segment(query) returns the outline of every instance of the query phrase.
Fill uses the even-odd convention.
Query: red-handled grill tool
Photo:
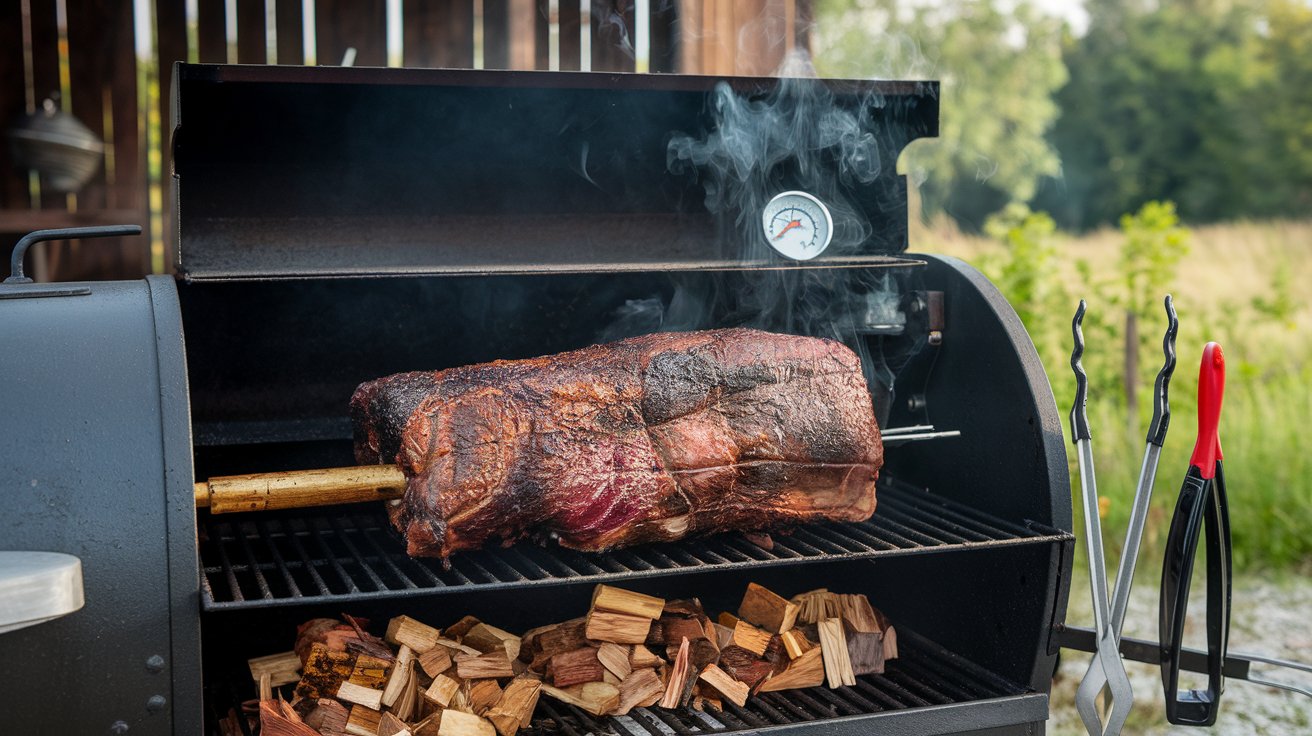
[[[1160,661],[1168,722],[1178,725],[1210,726],[1215,723],[1224,686],[1223,666],[1226,658],[1230,617],[1232,565],[1228,505],[1218,430],[1224,391],[1225,365],[1221,346],[1213,341],[1204,348],[1199,375],[1198,402],[1198,437],[1170,526],[1163,567],[1159,613],[1160,639]],[[1206,529],[1207,606],[1206,610],[1208,681],[1206,690],[1178,691],[1185,622],[1196,550],[1203,525]]]

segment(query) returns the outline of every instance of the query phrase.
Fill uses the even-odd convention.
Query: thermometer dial
[[[774,196],[764,208],[762,222],[766,239],[774,249],[786,257],[796,260],[809,260],[821,254],[830,245],[833,229],[832,218],[828,209],[819,199],[803,191],[787,191]]]

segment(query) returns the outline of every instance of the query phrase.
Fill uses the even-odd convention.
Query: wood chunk
[[[320,736],[314,729],[305,724],[291,707],[281,700],[268,699],[260,701],[259,710],[261,729],[261,733],[270,736]]]
[[[385,712],[381,715],[377,732],[377,736],[412,736],[412,732],[408,725],[390,713]]]
[[[357,704],[351,708],[344,733],[353,736],[377,736],[378,728],[382,714],[378,710]]]
[[[827,618],[840,617],[842,612],[841,602],[838,595],[822,588],[794,596],[792,601],[799,606],[798,622],[812,624]]]
[[[415,723],[411,728],[412,732],[412,736],[439,736],[440,726],[441,710],[430,715]]]
[[[260,676],[257,688],[259,701],[273,700],[273,695],[271,681],[271,674],[265,673]]]
[[[881,630],[876,617],[867,597],[861,594],[844,594],[839,596],[841,616],[850,629],[857,632],[870,633],[880,632]]]
[[[883,635],[879,632],[866,632],[849,630],[845,631],[849,659],[854,675],[875,674],[880,674],[884,673]]]
[[[316,643],[311,648],[303,668],[303,676],[295,691],[296,699],[331,697],[335,694],[340,684],[350,678],[354,670],[357,655],[351,652],[330,650],[327,645]]]
[[[895,628],[890,625],[882,631],[883,639],[883,655],[885,660],[889,660],[898,658],[897,640]]]
[[[618,707],[620,695],[618,687],[602,682],[592,682],[564,689],[544,684],[541,688],[542,693],[561,701],[578,707],[595,716],[601,716],[611,713]]]
[[[459,621],[446,628],[445,633],[447,638],[454,639],[458,641],[462,641],[467,632],[480,623],[479,619],[472,616],[464,616]]]
[[[699,619],[682,617],[669,616],[662,619],[660,623],[664,633],[663,640],[667,646],[678,647],[682,639],[686,638],[692,641],[706,637],[705,631]]]
[[[698,676],[700,680],[715,689],[720,695],[741,707],[745,704],[750,691],[747,685],[735,679],[714,664],[705,667]]]
[[[394,660],[384,660],[368,654],[359,654],[348,682],[362,687],[381,690],[385,687],[389,670],[392,666]]]
[[[690,641],[689,662],[690,668],[693,673],[699,672],[701,668],[718,660],[720,656],[720,650],[708,639],[704,637]],[[667,647],[667,654],[671,660],[677,656],[677,648]],[[694,676],[691,681],[696,681]]]
[[[415,664],[413,660],[409,665],[407,682],[400,696],[392,707],[392,712],[400,719],[407,722],[415,720],[419,715],[418,711],[420,704],[424,702],[422,698],[423,687],[415,673]]]
[[[496,627],[483,623],[479,623],[473,627],[466,633],[461,642],[465,646],[471,647],[482,653],[487,653],[500,649],[504,651],[509,659],[513,660],[519,657],[522,642],[520,637]]]
[[[275,687],[298,682],[301,678],[300,672],[302,665],[300,657],[293,651],[249,659],[248,664],[253,680],[258,682],[261,676],[267,673],[270,677],[270,686]]]
[[[653,669],[636,669],[620,683],[620,701],[614,713],[616,715],[626,715],[633,707],[646,707],[654,705],[659,702],[665,692],[666,686],[657,675]]]
[[[692,617],[700,617],[706,614],[699,599],[695,598],[688,599],[679,599],[667,601],[662,614],[662,618],[669,616]]]
[[[732,613],[725,611],[720,613],[717,619],[717,623],[720,625],[730,629],[734,628],[740,619]]]
[[[768,678],[757,688],[757,692],[771,692],[790,689],[816,687],[825,684],[825,671],[821,647],[816,646],[790,662],[783,671]]]
[[[632,667],[630,660],[632,647],[620,645],[608,642],[603,642],[597,652],[597,658],[606,669],[622,681],[630,674]]]
[[[781,640],[790,659],[796,659],[816,645],[810,641],[802,630],[795,628],[781,634]]]
[[[315,707],[305,718],[305,723],[323,736],[343,736],[349,717],[349,711],[335,699],[319,698]]]
[[[402,615],[390,620],[384,637],[385,641],[398,646],[402,645],[410,647],[415,653],[422,654],[430,650],[441,637],[441,632],[436,628],[429,626],[410,617]]]
[[[618,686],[621,683],[621,679],[608,670],[603,670],[602,682]]]
[[[392,708],[403,692],[413,675],[414,661],[414,651],[406,645],[401,645],[396,661],[389,676],[383,695],[382,704],[388,708]]]
[[[630,664],[632,669],[637,669],[655,667],[665,662],[660,656],[644,645],[639,644],[632,647],[630,659]]]
[[[546,673],[552,684],[559,688],[567,688],[575,685],[602,680],[604,669],[598,655],[598,649],[591,647],[583,647],[573,651],[554,655],[548,664]]]
[[[739,608],[738,617],[773,634],[779,634],[793,627],[799,611],[799,606],[754,583],[749,583]]]
[[[455,656],[455,666],[457,674],[463,679],[477,679],[513,677],[515,673],[505,652],[500,649],[489,653],[476,656],[464,654]]]
[[[685,637],[681,642],[678,652],[671,667],[665,691],[659,705],[664,708],[676,708],[682,704],[682,693],[690,676],[689,652],[690,648],[689,640]]]
[[[533,653],[529,669],[540,672],[551,658],[557,654],[574,650],[587,645],[586,628],[586,618],[578,618],[533,633],[532,637],[526,635],[523,640]]]
[[[636,616],[654,620],[660,618],[666,602],[662,599],[606,585],[599,585],[595,588],[592,600],[592,609]]]
[[[438,732],[439,736],[496,736],[496,731],[491,722],[479,716],[449,709],[442,712]]]
[[[476,656],[482,653],[478,650],[451,639],[442,638],[437,641],[437,645],[447,649],[449,654],[453,656],[460,654],[464,654]]]
[[[740,619],[734,629],[731,643],[760,656],[764,655],[770,643],[771,634]]]
[[[854,686],[856,681],[851,667],[841,618],[829,618],[819,622],[819,636],[824,668],[828,686],[834,688],[841,686]]]
[[[448,707],[452,702],[461,685],[460,681],[445,675],[438,675],[433,682],[425,692],[424,698],[444,708]]]
[[[501,698],[503,691],[496,681],[491,679],[473,681],[469,685],[469,691],[468,698],[470,707],[475,714],[481,715]]]
[[[598,610],[593,609],[588,615],[585,630],[585,637],[590,640],[611,642],[621,644],[640,644],[645,642],[652,623],[651,619],[644,617]]]
[[[526,721],[530,720],[540,695],[541,683],[530,677],[517,677],[508,684],[500,698],[489,710],[485,716],[494,726],[500,736],[513,736]]]
[[[383,691],[363,686],[347,681],[340,685],[335,696],[340,700],[363,706],[376,711],[380,709]]]
[[[730,645],[723,650],[717,665],[735,679],[746,684],[749,688],[753,687],[775,672],[777,668],[775,664],[756,655],[740,647]]]
[[[448,670],[453,664],[451,657],[450,650],[443,646],[435,646],[418,657],[418,663],[421,669],[430,677],[434,677]]]

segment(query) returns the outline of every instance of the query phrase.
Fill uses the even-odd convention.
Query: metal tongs
[[[1070,415],[1072,435],[1077,448],[1084,512],[1085,531],[1087,542],[1096,633],[1096,654],[1090,666],[1100,669],[1112,701],[1106,728],[1099,722],[1094,701],[1101,686],[1091,693],[1077,692],[1076,705],[1090,735],[1119,734],[1131,710],[1133,695],[1131,685],[1119,655],[1117,634],[1110,613],[1093,456],[1086,409],[1088,381],[1081,363],[1084,347],[1081,325],[1086,309],[1085,301],[1081,300],[1072,324],[1074,342],[1071,363],[1077,382],[1076,397]]]
[[[1154,413],[1146,438],[1146,444],[1110,608],[1110,623],[1117,650],[1115,656],[1119,662],[1120,656],[1118,650],[1139,550],[1146,522],[1161,451],[1170,422],[1169,384],[1176,365],[1175,343],[1178,332],[1178,320],[1171,295],[1167,295],[1163,301],[1169,324],[1162,340],[1164,363],[1156,378],[1154,390]],[[1132,706],[1132,693],[1116,699],[1104,731],[1096,706],[1096,699],[1108,682],[1101,646],[1095,653],[1076,694],[1076,708],[1089,734],[1118,734]],[[1082,342],[1077,326],[1077,347]],[[1091,458],[1089,478],[1093,478]]]
[[[1199,372],[1197,439],[1169,529],[1163,566],[1159,612],[1160,663],[1168,722],[1179,725],[1210,726],[1215,723],[1224,686],[1224,667],[1227,656],[1231,600],[1232,560],[1227,496],[1218,431],[1225,381],[1225,361],[1220,345],[1212,341],[1205,346]],[[1204,521],[1206,530],[1207,610],[1207,690],[1178,691],[1186,614],[1196,551]]]

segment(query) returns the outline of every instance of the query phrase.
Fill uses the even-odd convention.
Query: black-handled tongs
[[[1227,655],[1231,599],[1232,561],[1227,497],[1218,431],[1225,381],[1225,362],[1220,345],[1212,342],[1205,347],[1199,371],[1197,440],[1169,529],[1162,575],[1159,620],[1160,662],[1168,722],[1178,725],[1210,726],[1215,723],[1224,686],[1223,668]],[[1203,526],[1206,531],[1207,606],[1206,615],[1208,647],[1207,656],[1208,684],[1206,690],[1178,691],[1186,614],[1196,551]]]

